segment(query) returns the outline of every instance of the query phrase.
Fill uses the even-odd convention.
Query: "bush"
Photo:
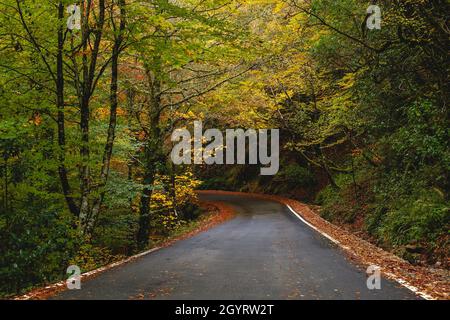
[[[450,228],[450,205],[444,194],[437,188],[427,187],[426,180],[423,175],[416,172],[416,176],[406,175],[399,176],[393,172],[389,175],[383,175],[381,179],[371,187],[363,181],[358,181],[359,186],[366,186],[366,189],[359,190],[361,194],[357,202],[354,197],[354,185],[349,177],[338,176],[337,180],[342,189],[338,190],[328,187],[320,192],[316,200],[322,207],[321,214],[324,218],[335,223],[348,224],[350,228],[359,228],[358,231],[363,231],[379,244],[387,248],[393,249],[402,256],[412,262],[417,261],[421,255],[412,255],[402,249],[408,245],[417,246],[430,262],[442,257],[445,261],[445,255],[436,252],[448,252],[448,243],[444,240]],[[357,216],[362,217],[363,229],[358,225],[352,226]],[[370,180],[375,178],[370,175],[366,175],[365,179]],[[429,172],[425,167],[423,172]]]
[[[381,219],[381,223],[375,233],[386,242],[393,245],[400,245],[422,243],[430,248],[441,235],[446,233],[449,228],[450,218],[450,208],[449,204],[433,194],[435,192],[429,192],[428,194],[420,195],[416,197],[413,196],[401,199],[394,207],[387,211]]]
[[[70,260],[70,265],[75,265],[81,268],[81,272],[87,272],[108,264],[119,258],[119,257],[112,255],[111,251],[108,248],[96,246],[88,242],[84,242],[79,248],[75,257]]]
[[[112,208],[104,211],[100,216],[92,238],[96,246],[103,248],[108,248],[112,255],[130,255],[136,251],[136,241],[135,237],[137,233],[138,225],[138,215],[129,208]]]
[[[194,220],[198,218],[201,214],[202,212],[201,208],[197,205],[192,203],[187,203],[181,210],[183,219],[186,220]]]
[[[0,297],[20,293],[34,285],[47,283],[60,280],[64,276],[70,260],[75,253],[77,245],[76,236],[72,223],[72,216],[57,205],[50,205],[49,199],[40,198],[29,194],[23,207],[18,207],[0,214],[0,252]]]
[[[280,176],[287,184],[290,187],[307,187],[315,184],[315,178],[309,169],[304,167],[297,164],[289,164],[281,171]]]

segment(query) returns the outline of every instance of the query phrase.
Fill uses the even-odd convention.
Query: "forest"
[[[194,229],[207,214],[198,199],[196,190],[225,190],[283,195],[310,204],[327,220],[416,265],[449,269],[450,229],[450,152],[449,109],[450,78],[449,2],[445,0],[31,0],[0,0],[0,297],[10,297],[66,278],[66,267],[77,264],[85,272],[148,249],[167,238]],[[195,121],[202,121],[204,129],[280,129],[279,172],[275,175],[261,175],[259,164],[173,164],[170,155],[175,142],[170,138],[176,128],[192,130]],[[367,9],[372,5],[381,7],[380,26],[368,28],[375,17]]]

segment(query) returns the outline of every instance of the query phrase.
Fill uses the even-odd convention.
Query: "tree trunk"
[[[138,249],[141,250],[145,249],[148,245],[150,230],[151,215],[150,214],[150,204],[153,191],[153,187],[156,171],[152,163],[145,167],[143,184],[145,185],[141,196],[141,202],[139,220],[139,226],[137,238],[138,245]],[[148,153],[149,151],[145,152]]]
[[[8,192],[9,194],[8,187],[8,157],[6,154],[4,157],[4,206],[5,214],[8,210],[8,196],[9,198]]]
[[[176,175],[175,166],[171,161],[170,168],[170,179],[171,187],[169,193],[170,193],[173,204],[173,208],[175,216],[178,217],[177,195],[176,192]]]
[[[329,168],[326,162],[326,159],[320,146],[316,146],[316,151],[319,155],[320,159],[320,164],[322,168],[325,172],[329,181],[329,182],[333,189],[338,190],[340,189],[338,185],[337,185]]]
[[[66,146],[65,129],[64,94],[64,81],[63,58],[64,34],[63,25],[62,23],[58,31],[58,40],[57,63],[56,79],[57,105],[58,146],[59,144],[58,157],[58,169],[62,190],[66,200],[66,202],[71,213],[77,217],[79,213],[79,209],[76,204],[74,199],[71,194],[71,190],[68,178],[67,169],[65,165],[65,144]],[[64,19],[65,9],[63,4],[60,0],[58,7],[58,17],[60,22]]]
[[[149,130],[146,130],[147,138],[144,155],[144,187],[141,196],[141,201],[138,236],[138,246],[141,250],[147,247],[149,239],[151,215],[151,197],[153,193],[153,187],[157,170],[157,166],[162,164],[160,160],[165,158],[162,155],[162,142],[161,131],[159,127],[161,107],[160,95],[161,83],[155,74],[147,68],[146,73],[150,93],[149,95],[148,116],[150,120],[149,125]],[[157,58],[157,61],[154,66],[158,71],[159,62]]]
[[[90,117],[89,104],[87,97],[83,97],[83,101],[80,112],[81,114],[80,122],[81,134],[81,141],[80,154],[81,158],[80,181],[81,196],[80,211],[80,223],[83,229],[85,228],[88,222],[90,213],[89,203],[90,185],[90,173],[89,162],[90,158],[89,137],[89,121]]]
[[[141,201],[139,222],[138,241],[138,246],[141,250],[147,247],[150,233],[151,211],[151,199],[153,192],[155,179],[157,172],[157,167],[161,161],[161,144],[159,124],[159,116],[157,117],[153,117],[151,123],[151,129],[147,138],[144,156],[144,161],[145,165],[144,172],[144,177],[143,181],[144,185],[143,191],[141,197]]]
[[[80,155],[81,159],[80,174],[80,184],[81,194],[79,215],[81,231],[86,234],[93,224],[92,217],[92,209],[90,203],[91,184],[90,181],[91,177],[90,172],[90,141],[89,137],[90,109],[90,103],[91,97],[96,85],[95,80],[97,64],[105,20],[105,0],[99,0],[98,5],[98,21],[94,30],[90,30],[88,23],[88,18],[90,14],[92,2],[88,2],[88,4],[84,10],[82,17],[83,71],[83,85],[80,102],[80,118],[81,140]],[[94,35],[94,43],[90,52],[90,62],[88,58],[88,47],[91,47],[89,39],[91,31]]]
[[[99,188],[100,188],[100,196],[95,200],[90,218],[87,224],[87,232],[90,233],[99,214],[100,209],[105,197],[106,190],[105,189],[109,175],[111,159],[115,137],[117,121],[118,93],[119,56],[120,56],[123,39],[123,35],[126,26],[125,17],[125,0],[119,0],[120,12],[120,25],[119,33],[115,39],[111,61],[111,72],[110,95],[110,115],[107,139],[104,149]]]

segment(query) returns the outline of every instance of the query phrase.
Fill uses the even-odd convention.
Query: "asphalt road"
[[[328,240],[304,224],[284,206],[278,203],[253,199],[247,197],[207,195],[202,197],[208,200],[223,201],[235,208],[238,214],[235,218],[216,227],[186,240],[180,241],[169,247],[140,258],[132,262],[108,271],[92,279],[82,283],[82,290],[63,291],[53,299],[200,299],[216,300],[229,299],[363,299],[417,299],[412,292],[394,282],[382,278],[380,290],[367,290],[365,271],[346,259],[344,253]]]

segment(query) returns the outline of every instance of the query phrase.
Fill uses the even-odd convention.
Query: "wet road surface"
[[[381,290],[367,290],[365,271],[346,259],[344,253],[332,243],[300,221],[285,206],[275,202],[238,196],[218,195],[201,195],[204,200],[222,201],[236,209],[237,215],[231,220],[200,234],[106,272],[90,280],[82,282],[82,289],[61,292],[52,299],[203,299],[211,300],[236,299],[392,299],[416,299],[415,294],[396,283],[385,279],[381,280]]]

